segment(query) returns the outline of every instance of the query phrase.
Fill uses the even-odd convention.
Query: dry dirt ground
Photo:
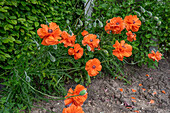
[[[159,68],[155,69],[149,69],[144,66],[140,67],[127,65],[125,66],[124,71],[128,73],[128,77],[127,79],[131,81],[132,85],[126,85],[125,82],[117,79],[114,79],[110,76],[111,77],[107,76],[104,77],[98,76],[94,79],[92,79],[92,83],[89,85],[88,90],[88,98],[85,102],[83,106],[82,106],[85,113],[139,113],[170,113],[170,58],[167,60],[163,60],[159,61]],[[57,113],[62,113],[62,109],[65,107],[63,101],[51,101],[48,103],[43,102],[38,104],[38,105],[35,103],[36,106],[40,106],[46,109],[32,109],[32,113],[48,113],[52,112]],[[68,86],[70,87],[66,86],[68,90],[71,86],[73,88],[76,86],[74,85]],[[123,92],[120,91],[121,87],[123,90]],[[148,73],[149,77],[145,75]],[[143,86],[139,86],[140,83]],[[134,92],[131,90],[134,89]],[[163,92],[161,91],[165,91],[165,93]],[[154,103],[151,101],[152,99]],[[136,97],[133,99],[131,98]]]

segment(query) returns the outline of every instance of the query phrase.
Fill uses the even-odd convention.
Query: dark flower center
[[[134,35],[135,35],[135,33],[131,33]]]
[[[52,29],[48,29],[48,33],[52,33],[54,31]]]
[[[119,25],[119,22],[117,22],[116,25]]]
[[[78,51],[75,53],[79,53],[79,49]]]
[[[135,24],[135,21],[133,19],[133,24]]]
[[[91,42],[94,40],[90,39],[90,43]]]
[[[91,67],[94,69],[97,67],[94,65]]]
[[[121,46],[124,48],[125,48],[125,46]]]
[[[110,23],[110,20],[108,20],[108,23]]]

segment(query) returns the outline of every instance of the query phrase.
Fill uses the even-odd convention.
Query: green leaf
[[[10,24],[8,24],[4,26],[4,30],[6,31],[7,30],[13,29],[13,26]]]
[[[16,25],[17,24],[17,20],[11,20],[11,22],[9,23]]]
[[[39,22],[36,22],[34,23],[36,28],[37,27],[39,26]]]
[[[15,16],[11,16],[8,18],[13,19],[17,19],[17,17]]]
[[[18,18],[18,21],[23,22],[27,21],[26,20],[25,18]]]
[[[15,42],[18,44],[23,43],[19,40],[15,40]]]
[[[3,55],[8,58],[10,58],[12,57],[8,54]]]
[[[151,36],[153,35],[149,34],[144,35],[147,37],[145,38],[151,38]]]
[[[3,13],[0,13],[0,19],[3,20],[4,20],[5,16]]]
[[[8,12],[8,10],[3,9],[5,8],[0,8],[0,12]]]
[[[77,83],[80,81],[78,80],[80,79],[76,78],[73,80]]]

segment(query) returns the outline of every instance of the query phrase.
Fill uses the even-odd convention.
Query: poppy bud
[[[53,45],[53,47],[56,51],[57,48],[57,45]]]
[[[104,53],[108,56],[109,56],[109,54],[107,50],[103,50]]]
[[[137,11],[134,12],[140,17],[142,15]]]
[[[87,50],[90,51],[91,51],[91,47],[88,45],[87,46]]]
[[[83,22],[79,19],[79,22],[80,26],[83,26]]]
[[[147,14],[150,16],[148,17],[152,17],[152,13],[148,11],[147,10]]]
[[[96,27],[96,20],[93,24],[94,27]]]
[[[52,55],[49,51],[50,59],[53,63],[54,62],[56,61],[55,57],[53,56]]]
[[[66,20],[66,23],[69,24],[71,22],[68,20]]]
[[[157,24],[159,27],[161,25],[161,21],[158,21]]]
[[[80,91],[79,95],[83,96],[88,92],[85,90],[81,90],[83,91]]]
[[[100,21],[99,22],[99,26],[102,27],[103,27],[103,23]]]
[[[142,15],[142,21],[145,22],[145,19]]]
[[[159,19],[159,18],[155,16],[154,19],[154,20],[158,21]]]
[[[142,7],[141,8],[141,12],[144,13],[145,13],[145,9]]]

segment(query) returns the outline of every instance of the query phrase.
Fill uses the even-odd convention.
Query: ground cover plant
[[[55,97],[59,95],[65,96],[67,92],[64,87],[64,83],[69,83],[73,81],[79,84],[87,86],[91,83],[91,77],[98,75],[101,76],[101,72],[112,75],[113,78],[123,79],[127,83],[131,84],[121,67],[126,63],[131,64],[137,64],[140,66],[143,64],[147,64],[148,66],[153,68],[158,67],[158,61],[163,57],[162,53],[169,50],[169,33],[167,24],[163,23],[163,20],[167,21],[167,17],[166,13],[168,10],[167,6],[160,4],[164,4],[167,2],[159,2],[155,1],[151,2],[145,2],[145,4],[141,4],[141,2],[127,1],[120,2],[112,1],[87,1],[92,5],[94,12],[90,18],[83,14],[86,7],[80,4],[84,1],[70,1],[66,2],[53,0],[55,1],[49,1],[49,4],[36,1],[17,1],[19,2],[5,1],[1,2],[1,22],[4,27],[1,31],[2,35],[0,44],[2,45],[1,52],[1,78],[2,84],[5,87],[1,95],[5,95],[1,98],[2,102],[1,105],[3,109],[1,110],[7,112],[24,110],[29,111],[31,108],[33,100],[39,101],[35,98],[45,99],[41,96],[46,96],[57,99],[64,99]],[[83,110],[78,106],[73,104],[68,106],[66,109],[72,109],[76,107],[76,109]],[[14,13],[9,12],[14,8],[18,6],[19,4],[23,5]],[[157,12],[148,11],[157,6]],[[73,98],[82,95],[80,90]],[[158,12],[165,9],[165,16]],[[156,3],[154,7],[149,7],[150,5]],[[72,10],[76,10],[75,17]],[[61,13],[58,12],[57,9],[61,9]],[[154,51],[153,47],[158,47]],[[48,8],[46,9],[42,8],[41,6]],[[22,8],[27,6],[26,10]],[[33,10],[37,8],[41,8],[38,10]],[[68,93],[70,97],[72,93]],[[163,33],[159,31],[162,29]],[[12,48],[12,50],[5,48]],[[34,7],[31,10],[30,7]],[[82,92],[86,94],[88,92]],[[68,110],[63,110],[64,112]]]

